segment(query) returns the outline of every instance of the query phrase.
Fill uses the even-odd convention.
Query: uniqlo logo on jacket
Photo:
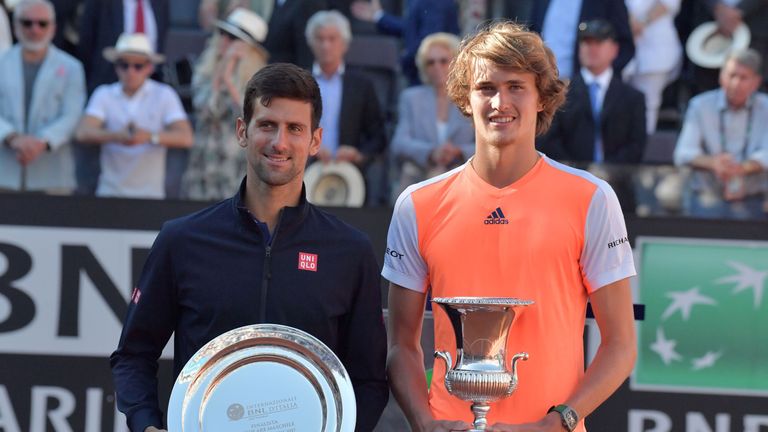
[[[312,254],[303,252],[299,252],[298,265],[298,270],[312,271],[316,272],[318,264],[318,258],[317,254]]]

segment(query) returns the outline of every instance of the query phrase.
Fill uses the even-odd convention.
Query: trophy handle
[[[513,378],[513,380],[517,381],[517,362],[522,359],[523,360],[528,360],[529,356],[530,355],[526,352],[523,352],[516,354],[512,357],[511,362],[511,371]]]
[[[444,360],[446,364],[446,373],[450,371],[453,367],[453,364],[451,356],[447,351],[435,351],[434,356],[436,358],[440,358]]]

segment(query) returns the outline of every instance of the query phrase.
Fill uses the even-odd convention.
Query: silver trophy
[[[443,359],[446,363],[445,387],[450,394],[460,399],[472,402],[471,409],[474,415],[473,429],[469,432],[485,431],[487,426],[487,416],[491,403],[511,395],[517,387],[517,360],[528,360],[529,354],[522,351],[511,357],[511,367],[507,370],[505,358],[507,338],[510,329],[521,308],[533,304],[533,301],[510,298],[453,297],[449,298],[435,298],[431,301],[437,304],[446,312],[454,331],[456,343],[456,365],[448,351],[436,351],[435,356]]]
[[[356,423],[356,402],[351,380],[342,363],[330,349],[318,339],[298,329],[278,324],[256,324],[233,329],[213,339],[199,350],[186,364],[174,384],[168,407],[168,432],[289,432],[306,431],[329,432],[352,432]]]

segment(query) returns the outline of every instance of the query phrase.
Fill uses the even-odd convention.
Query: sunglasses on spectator
[[[451,59],[447,58],[443,57],[444,58],[437,58],[427,59],[426,64],[427,67],[432,66],[436,64],[445,65],[449,64],[450,60]]]
[[[49,25],[51,21],[45,20],[37,20],[21,18],[19,21],[24,28],[30,28],[34,25],[36,25],[42,29],[46,29]]]
[[[220,36],[225,37],[231,40],[237,39],[237,37],[223,29],[219,29],[219,31],[218,31]]]
[[[132,67],[132,68],[138,72],[148,65],[148,62],[138,63],[132,63],[123,61],[119,61],[115,63],[117,67],[122,70],[125,71]]]

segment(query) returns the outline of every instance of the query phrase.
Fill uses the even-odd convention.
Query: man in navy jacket
[[[194,214],[166,223],[155,241],[131,300],[120,342],[111,359],[119,409],[126,414],[132,432],[157,431],[162,425],[162,413],[157,400],[157,357],[174,331],[174,371],[177,375],[191,356],[208,341],[233,328],[256,323],[274,323],[292,326],[316,336],[337,354],[352,379],[357,403],[357,431],[372,431],[388,400],[388,389],[385,374],[386,339],[382,316],[378,266],[368,238],[364,234],[306,202],[302,178],[308,157],[316,154],[321,144],[322,130],[318,125],[323,109],[318,85],[307,71],[291,64],[277,63],[260,70],[247,85],[242,117],[237,120],[238,144],[246,151],[247,174],[237,195]],[[300,266],[309,256],[314,266]]]

